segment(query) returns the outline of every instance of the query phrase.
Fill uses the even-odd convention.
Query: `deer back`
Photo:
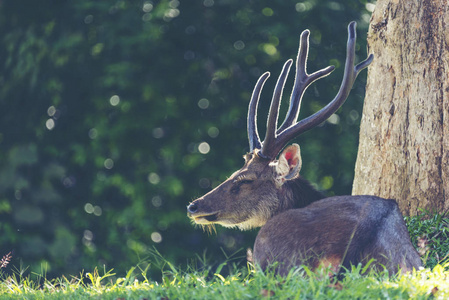
[[[264,269],[273,265],[278,273],[285,275],[295,266],[307,265],[313,268],[332,265],[334,273],[338,273],[352,265],[363,264],[370,262],[372,267],[379,269],[386,269],[393,274],[399,270],[406,271],[419,268],[422,264],[419,256],[412,244],[402,215],[395,201],[372,196],[341,196],[327,198],[312,204],[302,209],[294,209],[286,211],[270,219],[260,230],[255,241],[253,257],[254,261]]]

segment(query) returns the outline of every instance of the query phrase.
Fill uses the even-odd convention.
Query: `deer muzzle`
[[[188,217],[192,219],[195,223],[204,225],[213,223],[218,220],[218,212],[209,212],[201,211],[200,207],[200,203],[197,201],[195,201],[188,205],[187,210]]]

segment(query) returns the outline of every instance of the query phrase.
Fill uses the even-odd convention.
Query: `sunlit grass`
[[[52,280],[46,279],[44,275],[25,275],[26,272],[17,270],[8,275],[5,271],[10,261],[10,254],[4,256],[0,262],[0,299],[176,299],[263,299],[267,298],[282,299],[449,299],[449,268],[447,231],[448,217],[427,213],[420,216],[407,219],[408,228],[412,236],[412,240],[421,252],[426,268],[405,274],[389,274],[385,271],[381,272],[368,271],[368,266],[353,266],[340,280],[329,276],[329,269],[320,269],[313,272],[307,267],[294,268],[286,277],[280,277],[269,270],[264,272],[257,270],[250,264],[243,266],[236,265],[232,255],[228,260],[213,268],[206,261],[205,257],[198,257],[199,264],[194,262],[184,267],[175,267],[154,249],[150,261],[145,261],[129,270],[122,278],[112,270],[96,270],[68,278],[62,277]],[[160,270],[161,276],[157,279],[147,277],[150,267]],[[425,244],[418,245],[421,240],[425,240]]]
[[[252,267],[237,269],[232,274],[225,276],[208,270],[183,272],[172,267],[164,271],[161,281],[153,281],[146,278],[145,270],[131,269],[124,278],[119,278],[113,281],[108,279],[116,275],[111,271],[102,274],[98,270],[70,279],[64,277],[54,280],[31,281],[30,278],[13,276],[3,277],[0,283],[0,299],[89,299],[93,298],[110,299],[250,299],[272,297],[279,299],[407,299],[449,299],[449,271],[445,270],[448,266],[438,265],[431,269],[419,270],[409,274],[391,276],[385,272],[363,275],[362,267],[355,267],[347,273],[343,279],[338,281],[326,275],[328,270],[324,269],[317,272],[312,272],[306,268],[300,268],[293,270],[285,277],[280,277],[270,272],[255,271]]]

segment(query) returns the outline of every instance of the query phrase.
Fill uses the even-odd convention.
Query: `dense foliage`
[[[83,269],[91,270],[96,265],[124,272],[137,263],[154,247],[175,264],[184,263],[207,248],[207,255],[219,262],[222,256],[251,245],[255,234],[219,229],[217,234],[210,236],[191,226],[184,209],[191,200],[211,189],[242,164],[242,155],[248,150],[245,125],[247,104],[258,76],[267,69],[274,74],[266,85],[259,113],[261,136],[273,85],[284,61],[296,55],[300,32],[308,27],[312,31],[308,70],[313,71],[331,64],[338,68],[332,75],[314,84],[306,94],[301,116],[306,116],[326,104],[336,93],[341,80],[347,34],[346,25],[353,20],[358,21],[358,56],[366,57],[365,40],[371,4],[364,0],[332,1],[307,0],[271,1],[208,0],[200,1],[121,1],[117,0],[93,1],[7,1],[0,1],[0,256],[12,252],[12,264],[52,276],[62,274],[77,274]],[[365,71],[358,79],[348,101],[333,120],[297,139],[302,147],[303,175],[329,194],[349,194],[351,189],[364,87]],[[292,86],[292,74],[286,86]]]

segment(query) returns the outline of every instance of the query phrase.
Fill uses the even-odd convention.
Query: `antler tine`
[[[345,67],[343,79],[338,93],[332,101],[318,112],[283,130],[271,144],[269,147],[262,148],[262,155],[273,159],[287,143],[296,136],[320,124],[333,114],[345,101],[359,72],[368,66],[372,61],[374,56],[372,54],[367,57],[368,58],[354,67],[356,32],[355,30],[356,22],[351,22],[348,27],[348,34],[347,51]]]
[[[267,125],[267,129],[261,152],[262,157],[264,153],[269,153],[270,149],[275,142],[276,136],[276,132],[279,108],[283,90],[289,71],[293,61],[294,60],[290,59],[285,62],[282,70],[277,82],[273,95],[271,104],[268,116]]]
[[[250,150],[251,153],[255,149],[261,149],[261,143],[258,132],[257,127],[257,110],[261,92],[264,84],[270,75],[270,73],[266,72],[259,78],[253,91],[248,110],[247,127]]]
[[[329,66],[311,74],[307,74],[307,59],[309,48],[309,41],[310,31],[306,30],[301,33],[298,53],[296,63],[296,75],[293,90],[291,95],[289,109],[286,117],[282,125],[277,131],[278,134],[295,123],[298,117],[301,105],[301,101],[305,91],[311,83],[330,74],[335,68],[334,66]]]

